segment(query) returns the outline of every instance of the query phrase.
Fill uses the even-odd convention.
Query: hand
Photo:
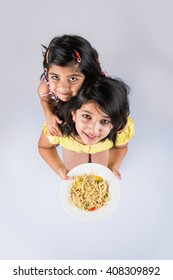
[[[121,175],[115,167],[109,167],[109,168],[120,181],[122,179]]]
[[[46,120],[46,124],[50,135],[54,136],[58,136],[62,137],[62,133],[60,128],[58,124],[61,124],[62,122],[56,115],[52,114],[48,116],[47,116]]]
[[[61,178],[63,180],[70,180],[71,178],[66,174],[70,171],[64,167],[60,167],[57,172],[57,173]]]

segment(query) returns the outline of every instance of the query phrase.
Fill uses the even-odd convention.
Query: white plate
[[[92,172],[96,174],[101,176],[108,181],[109,185],[110,196],[110,200],[106,206],[92,212],[89,212],[81,210],[73,205],[70,204],[70,189],[72,184],[72,180],[63,180],[60,187],[60,197],[62,205],[67,213],[72,217],[77,219],[78,220],[86,222],[93,222],[104,219],[105,218],[109,216],[116,208],[120,199],[120,186],[119,179],[115,176],[111,170],[104,166],[99,164],[93,163],[85,163],[87,164],[82,164],[72,169],[68,174],[68,176],[72,177],[83,174],[87,174]]]

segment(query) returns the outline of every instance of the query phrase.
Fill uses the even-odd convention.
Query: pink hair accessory
[[[81,57],[79,53],[80,52],[78,52],[75,50],[74,50],[78,64],[79,63],[81,62]]]

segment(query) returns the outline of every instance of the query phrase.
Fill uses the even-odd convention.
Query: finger
[[[50,135],[52,136],[56,136],[57,132],[56,134],[56,130],[50,129],[52,130],[49,130]]]
[[[60,177],[64,180],[69,180],[68,176],[61,175],[63,176]]]
[[[62,132],[56,128],[53,128],[50,130],[49,131],[52,137],[53,136],[58,136],[62,137]]]
[[[113,172],[116,177],[120,180],[122,179],[121,175],[117,170],[113,169]]]
[[[56,131],[56,135],[62,137],[62,133],[61,130],[60,130],[56,128],[55,131]]]
[[[62,172],[61,171],[60,177],[64,180],[70,180],[70,177],[66,174]]]
[[[73,180],[74,179],[72,175],[72,177],[68,176],[67,176],[68,178],[68,180]],[[69,173],[68,172],[71,170],[67,170],[67,175]]]
[[[67,180],[72,180],[72,178],[68,176],[67,177],[66,181]]]
[[[52,136],[55,136],[62,137],[62,133],[59,131],[55,129],[54,130],[52,133]]]
[[[64,122],[57,117],[55,118],[57,123],[62,124]]]
[[[48,130],[49,134],[52,136],[54,136],[54,134],[53,130],[49,129]]]

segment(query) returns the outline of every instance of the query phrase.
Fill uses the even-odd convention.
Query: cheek
[[[49,82],[49,86],[51,91],[54,91],[55,86],[54,85],[52,82]]]
[[[74,87],[74,89],[77,93],[78,95],[78,93],[82,87],[83,83],[84,82],[80,82],[79,84]]]
[[[110,131],[111,131],[113,127],[112,123],[111,125],[110,123],[110,129],[109,127]]]
[[[85,122],[79,121],[75,124],[79,127],[77,128],[84,129],[86,126]]]
[[[111,124],[107,126],[105,126],[102,130],[103,132],[108,135],[113,127]]]
[[[88,122],[84,120],[81,120],[76,117],[76,128],[82,130],[86,129],[88,126]]]

